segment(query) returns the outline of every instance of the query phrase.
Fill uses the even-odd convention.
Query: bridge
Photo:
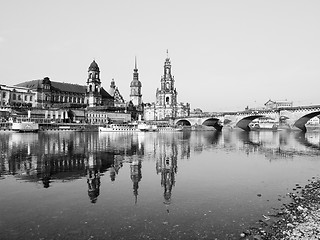
[[[291,130],[297,128],[305,132],[306,128],[305,124],[312,118],[320,114],[320,105],[314,105],[312,106],[284,107],[285,108],[270,109],[250,110],[234,112],[224,112],[207,116],[196,116],[192,117],[180,118],[175,119],[174,123],[178,125],[189,126],[209,126],[213,127],[217,130],[221,130],[223,126],[227,125],[233,128],[237,127],[242,129],[246,131],[250,131],[249,125],[253,120],[259,118],[264,117],[268,117],[273,119],[277,122],[281,122],[286,124]]]

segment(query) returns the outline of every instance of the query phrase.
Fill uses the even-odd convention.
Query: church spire
[[[135,69],[137,69],[137,60],[135,55]]]
[[[142,102],[141,88],[142,86],[141,82],[139,80],[139,75],[137,67],[137,60],[135,56],[134,70],[133,75],[133,80],[131,81],[130,88],[131,88],[130,99],[134,105],[135,106],[140,106]]]

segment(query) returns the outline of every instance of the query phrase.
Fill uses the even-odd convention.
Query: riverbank
[[[291,202],[288,204],[284,204],[282,209],[274,215],[263,216],[263,219],[259,220],[256,226],[252,227],[241,234],[240,239],[257,240],[281,240],[316,239],[320,239],[320,179],[313,177],[308,184],[303,187],[298,184],[294,187],[295,192],[286,194],[291,198]]]

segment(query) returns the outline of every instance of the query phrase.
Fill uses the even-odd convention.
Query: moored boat
[[[255,131],[266,130],[273,131],[277,131],[278,129],[279,124],[273,119],[269,118],[258,118],[260,119],[253,120],[249,125],[250,130]]]
[[[103,126],[100,126],[98,129],[99,132],[153,132],[158,131],[158,129],[156,125],[151,125],[147,123],[142,122],[140,123],[133,122],[133,123],[120,124],[116,124],[112,123],[113,124],[107,124]]]
[[[98,129],[99,132],[130,132],[141,131],[138,128],[136,124],[105,124],[107,125],[101,126]]]
[[[39,131],[39,127],[38,123],[32,122],[13,122],[12,125],[11,130],[21,132],[37,132]]]
[[[158,126],[157,129],[159,132],[172,132],[179,131],[177,132],[183,131],[183,127],[181,126],[172,126],[168,125],[166,126]]]
[[[138,130],[145,132],[151,131],[151,128],[152,126],[148,124],[144,123],[139,123],[137,126]]]

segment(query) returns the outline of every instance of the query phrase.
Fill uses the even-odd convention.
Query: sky
[[[86,85],[89,64],[94,60],[99,64],[102,87],[109,89],[112,77],[125,100],[130,101],[130,83],[133,77],[134,60],[136,56],[140,80],[142,84],[142,98],[145,103],[156,101],[156,89],[160,87],[160,80],[163,73],[163,66],[168,50],[178,96],[178,102],[190,103],[192,109],[198,108],[208,112],[238,111],[248,107],[262,107],[269,99],[293,101],[294,106],[313,105],[320,105],[320,0],[219,0],[201,0],[195,1],[181,0],[119,0],[115,1],[103,0],[27,0],[12,0],[0,2],[0,84],[13,85],[26,81],[48,77],[53,81]]]

